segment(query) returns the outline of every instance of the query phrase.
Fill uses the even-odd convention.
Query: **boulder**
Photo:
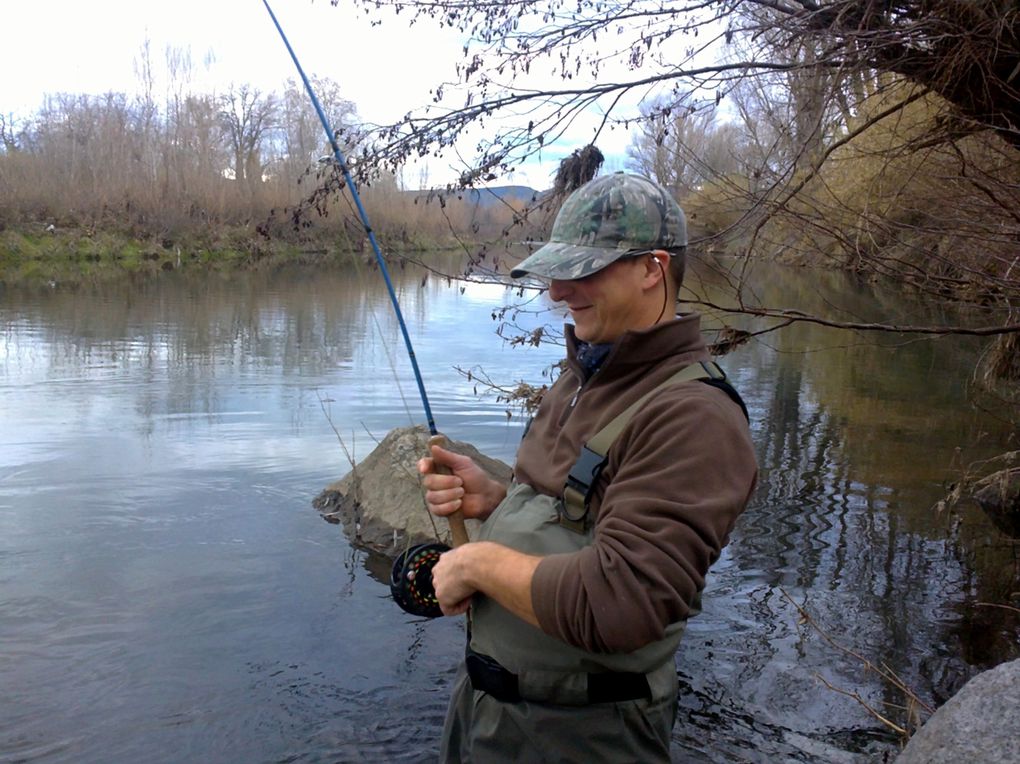
[[[352,545],[394,557],[410,545],[437,541],[450,544],[448,525],[444,519],[433,517],[427,510],[416,464],[421,457],[427,454],[428,430],[422,426],[395,429],[391,431],[367,457],[340,480],[329,485],[312,501],[313,505],[329,523],[341,523]],[[503,462],[484,455],[468,443],[450,441],[449,449],[470,456],[493,478],[506,482],[510,481],[511,467]],[[467,521],[469,536],[477,525],[476,521]]]
[[[981,673],[970,680],[925,723],[895,760],[895,764],[956,764],[963,762],[986,764],[1016,764],[1020,759],[1020,658]]]
[[[972,495],[974,500],[988,516],[992,522],[998,529],[1011,538],[1020,540],[1020,468],[1014,467],[996,472],[980,480],[975,484]]]

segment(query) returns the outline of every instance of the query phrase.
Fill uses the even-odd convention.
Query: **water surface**
[[[350,468],[336,433],[357,460],[391,429],[424,420],[406,355],[377,272],[295,268],[271,272],[0,293],[0,760],[47,762],[129,762],[426,761],[434,758],[450,680],[464,643],[459,620],[415,621],[393,605],[380,578],[386,564],[359,551],[311,508],[311,498]],[[674,742],[675,761],[866,761],[896,748],[895,738],[843,689],[877,707],[903,699],[799,618],[794,599],[829,636],[863,657],[893,667],[925,702],[936,704],[977,670],[1017,654],[1017,619],[973,605],[979,601],[1005,602],[1014,585],[1006,543],[979,514],[935,515],[932,509],[959,464],[1008,447],[1009,428],[970,405],[967,384],[981,345],[957,338],[922,342],[895,335],[879,338],[804,327],[764,336],[721,360],[748,404],[762,469],[761,487],[710,578],[703,614],[692,622],[676,660],[683,690]],[[402,304],[441,430],[509,463],[524,423],[455,368],[482,367],[493,379],[537,381],[562,352],[554,344],[511,348],[496,337],[492,311],[515,297],[497,285],[448,286],[409,272],[396,276]],[[838,276],[776,271],[757,287],[773,304],[813,304],[875,319],[940,318],[890,291],[857,285]],[[691,282],[703,294],[715,294],[720,280],[707,271]],[[525,313],[516,318],[526,329],[549,318]]]

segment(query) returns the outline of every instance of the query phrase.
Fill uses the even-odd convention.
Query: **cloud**
[[[172,3],[145,3],[105,0],[83,3],[78,0],[52,0],[45,3],[18,3],[5,10],[5,22],[0,33],[0,70],[18,75],[5,77],[1,107],[4,113],[37,109],[46,93],[141,92],[142,85],[135,68],[147,39],[158,81],[157,98],[166,90],[166,48],[191,51],[195,91],[221,92],[232,83],[246,82],[266,90],[279,89],[287,79],[297,76],[292,63],[263,6],[250,0],[178,0]],[[345,5],[335,8],[327,2],[314,3],[276,0],[273,8],[307,72],[337,80],[365,119],[378,122],[394,121],[411,108],[429,101],[429,88],[452,75],[460,44],[452,33],[411,28],[391,14],[365,15]]]
[[[46,94],[65,93],[144,92],[138,71],[146,41],[154,77],[153,95],[158,104],[168,91],[167,49],[190,53],[191,75],[188,90],[205,93],[223,92],[232,84],[248,83],[265,91],[281,91],[287,79],[296,78],[296,70],[263,5],[251,0],[183,0],[149,3],[121,0],[49,0],[45,3],[18,2],[5,10],[5,22],[0,32],[0,70],[18,76],[6,76],[0,102],[1,113],[25,119],[39,109]],[[432,103],[432,91],[439,83],[455,81],[455,67],[463,54],[464,38],[453,29],[440,29],[425,22],[409,25],[406,15],[305,0],[274,0],[272,7],[307,73],[336,80],[344,96],[356,103],[361,120],[374,124],[389,124]],[[581,117],[569,131],[503,181],[547,188],[561,158],[592,139],[602,116],[594,111]],[[461,155],[451,152],[424,165],[410,165],[403,175],[406,185],[417,186],[421,177],[436,185],[453,181],[465,168],[485,130],[473,130],[459,143]],[[623,129],[604,129],[597,143],[609,159],[621,166],[628,136]],[[528,87],[551,87],[558,81],[551,72],[528,80]],[[452,87],[447,104],[462,105],[465,93]]]

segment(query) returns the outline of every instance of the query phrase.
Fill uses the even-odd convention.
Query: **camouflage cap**
[[[670,249],[687,246],[687,230],[685,216],[678,204],[666,190],[645,177],[620,172],[594,179],[575,191],[567,198],[557,215],[549,242],[511,270],[511,276],[515,279],[530,273],[540,277],[564,280],[579,279],[597,272],[624,256],[659,249]]]

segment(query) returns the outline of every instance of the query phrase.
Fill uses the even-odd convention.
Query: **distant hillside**
[[[544,193],[527,186],[517,185],[508,185],[477,189],[467,189],[449,193],[449,195],[462,199],[466,202],[480,208],[485,208],[499,204],[504,201],[513,202],[520,204],[530,204],[538,199]],[[421,198],[433,192],[420,191],[405,192]],[[441,193],[437,189],[436,193]]]
[[[493,187],[483,189],[471,189],[463,192],[465,201],[472,202],[481,207],[497,204],[502,200],[530,204],[535,201],[541,193],[527,186],[514,185]]]

